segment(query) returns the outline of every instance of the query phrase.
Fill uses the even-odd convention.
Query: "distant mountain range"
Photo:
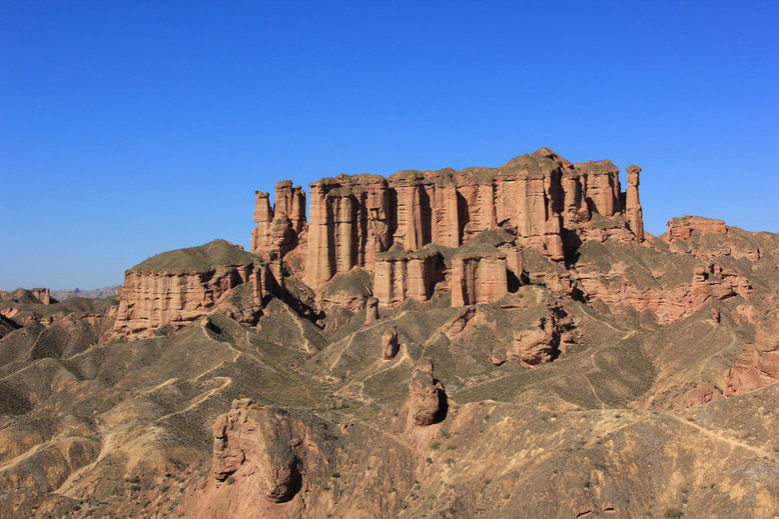
[[[50,291],[52,297],[59,301],[62,301],[71,297],[79,297],[97,299],[103,299],[112,296],[116,294],[121,285],[115,285],[113,286],[87,290],[82,290],[78,288],[71,289],[55,290]]]

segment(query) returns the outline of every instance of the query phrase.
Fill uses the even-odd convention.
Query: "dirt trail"
[[[680,423],[698,430],[705,435],[712,439],[726,443],[734,447],[739,447],[750,451],[762,458],[770,459],[776,462],[777,460],[775,454],[764,449],[750,445],[726,436],[718,432],[708,429],[686,419],[670,411],[666,411],[662,413]]]

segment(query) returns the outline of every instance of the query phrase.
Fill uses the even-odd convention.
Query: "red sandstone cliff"
[[[154,331],[168,324],[176,330],[209,313],[232,288],[248,283],[251,287],[251,306],[258,312],[265,294],[270,293],[281,279],[280,266],[271,264],[223,240],[216,240],[203,246],[173,251],[157,255],[126,271],[118,313],[112,336],[138,339],[154,336]]]
[[[317,288],[338,273],[346,272],[357,266],[380,273],[379,299],[382,305],[392,305],[409,297],[423,299],[429,297],[429,281],[424,281],[425,259],[380,256],[391,249],[401,251],[416,251],[429,244],[452,248],[461,246],[484,230],[503,228],[514,234],[518,245],[534,247],[554,261],[563,261],[564,255],[563,233],[568,229],[587,238],[586,230],[592,215],[622,218],[626,231],[620,238],[643,240],[643,227],[638,192],[640,167],[629,167],[627,193],[621,193],[617,168],[609,161],[572,164],[544,147],[533,153],[520,156],[497,168],[468,168],[463,170],[403,171],[386,178],[375,175],[344,175],[322,179],[310,185],[310,221],[305,225],[302,207],[303,193],[289,182],[277,183],[276,205],[271,209],[267,193],[257,193],[254,218],[257,224],[252,236],[251,251],[269,258],[283,257],[306,240],[305,280],[310,287]],[[604,233],[595,233],[598,238],[605,239]],[[408,296],[404,284],[411,286]]]

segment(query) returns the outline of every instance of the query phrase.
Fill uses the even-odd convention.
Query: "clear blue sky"
[[[322,176],[368,172],[387,175],[399,170],[498,165],[545,145],[573,162],[610,158],[622,169],[635,162],[643,168],[641,195],[647,231],[662,234],[666,220],[684,213],[715,217],[748,230],[779,232],[779,166],[775,157],[779,144],[779,2],[671,1],[667,2],[327,1],[69,1],[0,0],[0,290],[37,286],[86,289],[122,283],[123,271],[153,254],[221,238],[248,246],[255,189],[271,191],[275,182],[286,178],[304,186]]]

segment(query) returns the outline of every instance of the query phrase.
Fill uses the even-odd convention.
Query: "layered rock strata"
[[[693,232],[727,234],[727,228],[723,220],[706,218],[698,216],[685,215],[685,216],[673,218],[666,224],[667,228],[666,238],[669,242],[675,239],[686,240],[690,238]]]
[[[452,278],[451,282],[452,306],[461,306],[494,302],[508,293],[506,254],[497,248],[488,244],[480,244],[476,246],[467,246],[453,256],[452,263]]]
[[[565,251],[562,237],[565,231],[582,229],[595,213],[605,217],[624,216],[632,239],[643,240],[643,227],[638,192],[640,167],[629,167],[627,193],[621,193],[617,169],[609,160],[572,164],[544,147],[531,154],[520,156],[497,168],[468,168],[463,170],[403,171],[386,178],[375,175],[342,175],[322,179],[310,185],[310,219],[306,231],[307,249],[305,276],[308,285],[316,289],[337,274],[358,266],[373,271],[382,254],[392,247],[415,251],[430,243],[453,248],[464,244],[485,229],[509,228],[521,245],[536,247],[553,261],[563,261]],[[279,258],[289,252],[292,243],[299,243],[304,227],[302,212],[293,205],[302,196],[285,181],[282,191],[277,184],[276,207],[271,209],[267,193],[257,193],[252,252]],[[289,225],[283,220],[274,234],[274,221],[290,210]],[[386,305],[398,295],[378,298]]]
[[[164,253],[149,259],[126,272],[113,337],[123,337],[137,339],[154,336],[154,331],[166,325],[178,329],[208,313],[233,288],[246,283],[251,284],[251,303],[258,311],[266,294],[277,292],[284,285],[280,262],[266,262],[222,240],[217,240],[203,246]]]
[[[765,386],[779,380],[779,311],[775,306],[765,315],[761,319],[755,327],[755,339],[754,344],[748,344],[743,347],[739,357],[734,366],[725,373],[727,388],[725,392],[725,396],[745,392]]]
[[[640,312],[648,309],[655,315],[659,324],[666,324],[690,316],[711,300],[722,300],[737,295],[748,298],[752,292],[752,288],[744,277],[732,271],[724,269],[717,263],[712,263],[694,268],[691,281],[669,289],[651,288],[639,288],[623,278],[619,288],[608,288],[605,283],[611,276],[581,272],[576,272],[576,281],[581,288],[586,299],[591,302],[599,300],[615,310],[626,305]],[[621,275],[616,271],[615,276]]]
[[[443,280],[443,262],[440,254],[436,247],[429,245],[415,251],[402,251],[397,249],[375,255],[374,294],[382,307],[393,307],[407,299],[427,301],[433,293],[436,283]]]

